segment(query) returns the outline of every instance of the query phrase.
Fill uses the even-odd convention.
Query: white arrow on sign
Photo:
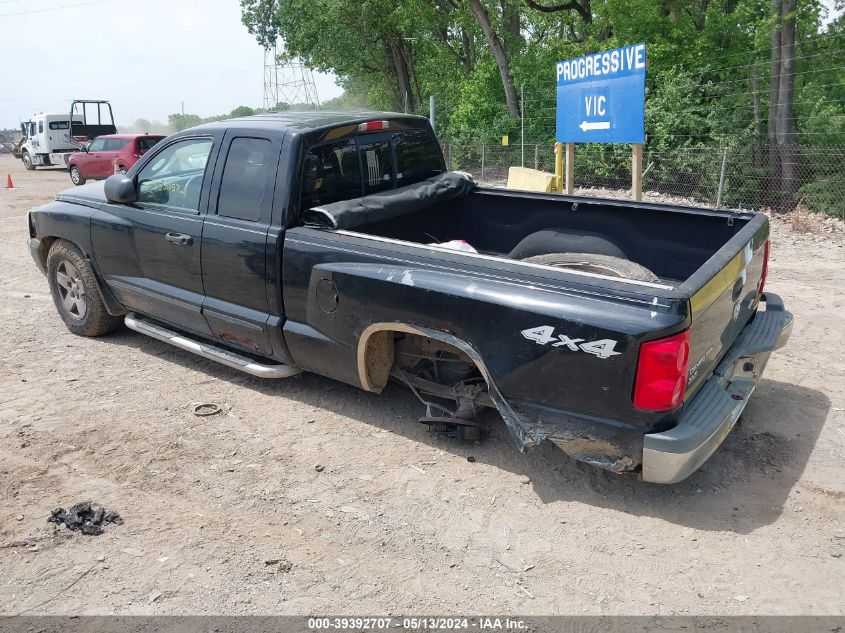
[[[610,129],[610,122],[606,121],[592,122],[583,121],[579,126],[581,130],[585,132],[589,130],[603,130]]]

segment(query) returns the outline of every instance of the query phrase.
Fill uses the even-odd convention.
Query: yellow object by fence
[[[555,179],[555,175],[545,172],[528,168],[518,167],[510,167],[508,173],[507,188],[529,191],[544,192],[552,192]]]

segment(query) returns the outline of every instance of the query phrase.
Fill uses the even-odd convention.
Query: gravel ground
[[[791,344],[773,356],[764,379],[736,429],[702,470],[680,485],[664,487],[610,475],[572,461],[551,445],[521,456],[494,415],[492,435],[477,446],[431,436],[415,421],[421,410],[413,395],[395,386],[379,397],[311,374],[279,382],[260,381],[125,330],[97,340],[71,336],[55,313],[46,284],[27,252],[25,212],[71,184],[64,170],[25,171],[11,156],[0,156],[0,187],[9,172],[18,188],[0,191],[0,563],[0,614],[105,614],[505,613],[536,614],[843,614],[845,531],[842,524],[845,489],[845,314],[842,291],[845,274],[842,224],[774,218],[769,288],[782,295],[797,319]],[[122,514],[123,525],[107,524],[100,536],[86,536],[46,523],[52,509],[90,499]],[[217,402],[224,411],[208,418],[193,415],[192,403]]]

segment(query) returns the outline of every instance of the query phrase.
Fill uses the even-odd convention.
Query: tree
[[[168,122],[171,129],[176,132],[201,124],[203,121],[198,115],[192,114],[184,114],[176,113],[168,116]]]
[[[782,184],[784,198],[781,209],[792,208],[794,197],[798,187],[797,153],[795,149],[798,137],[794,114],[795,60],[796,36],[796,16],[797,0],[771,0],[772,16],[771,41],[771,71],[768,128],[770,167],[774,180]]]
[[[507,53],[498,35],[492,25],[488,14],[480,0],[469,0],[469,7],[476,19],[485,37],[497,64],[505,94],[506,103],[509,116],[517,118],[520,114],[520,108],[510,68],[510,64]]]
[[[152,124],[148,119],[140,118],[135,120],[132,127],[136,131],[142,133],[149,133],[152,128]]]
[[[229,115],[229,117],[234,118],[249,116],[253,115],[257,112],[253,108],[246,106],[241,105],[233,109]]]

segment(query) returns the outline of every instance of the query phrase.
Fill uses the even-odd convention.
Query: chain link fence
[[[789,170],[775,177],[770,167],[771,149],[749,146],[670,149],[644,149],[643,198],[668,197],[687,204],[756,210],[771,209],[788,211],[800,205],[812,211],[824,213],[845,219],[845,147],[827,147],[777,148],[776,152],[789,152],[782,161]],[[522,166],[553,173],[555,160],[553,144],[513,144],[508,146],[443,142],[443,149],[449,168],[471,172],[479,181],[494,185],[505,185],[510,166]],[[631,149],[629,145],[597,144],[575,146],[575,188],[591,195],[614,196],[625,195],[631,188]]]

